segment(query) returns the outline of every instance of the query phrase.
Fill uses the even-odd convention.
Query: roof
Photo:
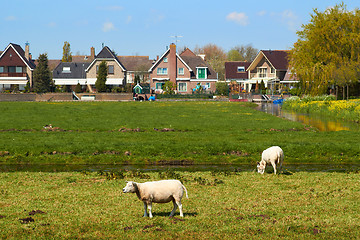
[[[60,62],[53,71],[53,78],[55,79],[59,78],[64,79],[74,78],[81,79],[85,79],[86,77],[85,69],[90,65],[90,63],[76,62]],[[66,67],[70,67],[70,72],[63,72],[63,68]]]
[[[246,68],[247,70],[251,63],[252,62],[237,61],[234,61],[230,62],[225,62],[225,75],[226,79],[248,79],[248,71],[246,71]],[[238,72],[238,67],[244,67],[245,69],[245,71],[241,72]]]
[[[32,70],[36,68],[35,62],[27,59],[26,60],[25,53],[25,52],[20,45],[12,43],[11,42],[1,54],[0,57],[0,59],[10,47],[14,49],[14,50],[25,64]]]
[[[110,49],[109,47],[105,46],[100,52],[99,54],[95,56],[95,59],[94,59],[86,70],[87,72],[91,66],[98,60],[113,60],[118,63],[118,65],[123,69],[121,70],[126,71],[126,69],[123,65],[115,55]]]
[[[288,68],[288,55],[289,51],[285,50],[262,50],[262,51],[265,56],[271,63],[275,69],[282,70],[287,70]]]
[[[146,71],[152,66],[153,60],[149,60],[149,57],[147,56],[119,56],[117,57],[124,66],[125,67],[127,71],[134,71],[145,70],[146,68]]]
[[[263,57],[267,59],[272,66],[273,67],[277,70],[282,70],[286,71],[288,68],[288,55],[289,51],[287,50],[261,50],[257,55],[247,70],[249,70],[255,67],[260,61]]]
[[[208,68],[207,79],[217,79],[217,74],[209,64],[200,57],[195,55],[191,56],[192,55],[184,55],[186,56],[181,55],[180,56],[183,60],[190,68],[194,70],[199,67],[204,67]],[[196,73],[192,72],[191,77],[192,78],[196,78]]]

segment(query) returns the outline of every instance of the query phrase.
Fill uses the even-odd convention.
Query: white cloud
[[[132,16],[129,15],[126,20],[126,24],[129,24],[132,20]]]
[[[249,24],[248,17],[245,13],[241,13],[233,12],[229,14],[226,17],[226,18],[228,21],[232,21],[240,25],[245,26]]]
[[[7,21],[15,21],[18,19],[14,16],[9,16],[4,19]]]
[[[289,29],[290,30],[296,32],[298,29],[300,25],[300,22],[297,15],[292,11],[290,10],[284,10],[281,15],[283,20],[285,21]]]
[[[121,6],[106,6],[102,7],[98,7],[99,10],[112,11],[119,11],[123,10],[123,7]]]
[[[256,14],[259,16],[263,16],[266,15],[267,12],[264,10],[260,11]]]
[[[111,31],[115,29],[114,24],[111,22],[105,22],[103,25],[102,31],[103,30],[104,32],[108,32]]]
[[[46,25],[51,28],[57,27],[55,26],[58,25],[54,22],[50,22]]]

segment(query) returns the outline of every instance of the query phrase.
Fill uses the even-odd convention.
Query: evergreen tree
[[[64,43],[63,49],[63,53],[62,62],[72,62],[72,54],[70,48],[70,42],[69,44],[66,40]]]
[[[45,53],[39,55],[38,64],[35,70],[34,69],[33,82],[33,88],[34,92],[40,93],[49,92],[51,87],[51,73],[48,66],[48,61],[47,54]]]
[[[77,93],[81,93],[82,92],[82,88],[80,84],[81,83],[78,83],[75,88],[75,92]]]
[[[102,61],[99,66],[98,70],[97,79],[95,83],[95,85],[97,92],[105,92],[106,90],[106,81],[108,72],[108,68],[106,62],[104,61]]]

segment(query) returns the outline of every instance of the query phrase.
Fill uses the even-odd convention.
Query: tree
[[[175,83],[170,81],[166,81],[164,85],[163,84],[163,89],[165,94],[170,94],[170,95],[175,93],[176,85]]]
[[[97,92],[105,92],[106,90],[106,82],[108,71],[108,69],[106,61],[102,61],[99,66],[98,70],[97,79],[95,83],[95,85]]]
[[[302,26],[302,30],[297,32],[299,38],[290,51],[290,65],[301,83],[301,87],[304,93],[312,95],[320,95],[326,93],[329,88],[334,85],[343,87],[355,84],[359,80],[360,48],[360,13],[359,9],[352,11],[347,11],[345,4],[343,3],[320,13],[316,8],[311,16],[310,23]]]
[[[253,45],[249,44],[247,45],[243,45],[237,46],[233,48],[228,52],[227,56],[227,60],[230,61],[243,61],[252,62],[255,58],[259,50],[251,46]]]
[[[218,74],[219,80],[224,80],[225,70],[225,68],[226,54],[222,48],[214,44],[208,44],[203,47],[197,47],[194,49],[194,53],[197,54],[205,54],[205,58],[206,60]]]
[[[216,90],[217,94],[224,96],[228,95],[229,93],[229,88],[228,84],[224,81],[220,81],[216,82]]]
[[[69,44],[66,40],[64,43],[63,49],[63,53],[62,62],[72,62],[72,54],[70,48],[70,42]]]
[[[33,91],[39,93],[49,92],[51,88],[51,81],[52,83],[51,73],[48,66],[48,60],[47,55],[45,52],[44,54],[40,54],[38,60],[38,64],[35,70],[34,71],[33,79],[34,83],[33,87]]]
[[[79,82],[76,86],[74,91],[77,93],[81,93],[82,92],[82,88]]]

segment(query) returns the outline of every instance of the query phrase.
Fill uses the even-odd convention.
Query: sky
[[[308,24],[315,9],[322,12],[329,8],[341,3],[341,1],[325,0],[259,0],[255,1],[233,0],[212,1],[188,0],[83,0],[64,0],[60,1],[38,0],[1,0],[0,29],[0,50],[4,50],[10,43],[20,44],[25,50],[25,42],[29,43],[33,58],[38,58],[39,54],[47,53],[49,59],[62,59],[64,41],[70,42],[72,55],[90,55],[90,48],[94,47],[97,55],[102,48],[103,44],[122,56],[136,55],[141,56],[148,56],[153,59],[162,54],[171,43],[176,43],[179,49],[187,47],[192,50],[196,47],[202,47],[207,44],[215,44],[227,52],[233,47],[249,44],[258,49],[286,50],[291,48],[298,38],[296,32],[302,29],[302,24]],[[344,1],[349,11],[360,7],[360,0]]]

